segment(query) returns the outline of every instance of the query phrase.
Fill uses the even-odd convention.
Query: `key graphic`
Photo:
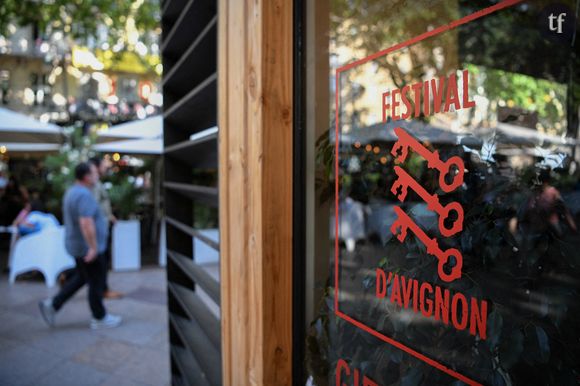
[[[397,179],[393,184],[390,191],[403,203],[408,192],[409,187],[419,195],[427,204],[428,209],[437,213],[439,218],[439,230],[444,237],[449,237],[463,230],[463,224],[464,214],[462,206],[456,202],[452,202],[446,205],[442,205],[439,201],[439,197],[435,194],[430,194],[410,175],[401,167],[395,165],[394,170],[397,175]],[[453,211],[456,216],[450,227],[445,226],[448,219]]]
[[[464,164],[462,159],[458,156],[454,156],[445,161],[441,160],[437,151],[432,152],[426,148],[418,141],[402,128],[398,127],[393,130],[398,138],[390,153],[394,156],[397,163],[401,163],[405,161],[410,147],[427,161],[428,168],[439,170],[439,183],[442,190],[446,192],[450,192],[454,190],[463,183],[464,173]],[[451,173],[456,173],[451,175],[453,179],[451,183],[447,183],[446,178]]]
[[[438,260],[438,274],[441,279],[446,282],[450,282],[461,277],[463,258],[461,252],[455,248],[451,248],[443,251],[439,246],[436,238],[430,238],[399,206],[395,206],[394,209],[397,215],[397,218],[392,225],[390,229],[401,243],[406,239],[409,229],[413,232],[422,243],[426,246],[428,254],[435,256]],[[451,273],[446,273],[444,268],[450,261],[453,256],[455,263],[451,268]]]

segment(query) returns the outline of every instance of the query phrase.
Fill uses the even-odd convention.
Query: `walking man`
[[[68,253],[74,257],[76,262],[76,269],[63,285],[59,293],[53,298],[49,298],[39,303],[41,314],[48,325],[52,327],[55,323],[55,314],[76,292],[86,284],[89,286],[88,299],[92,315],[90,326],[93,329],[107,328],[119,326],[123,318],[119,316],[108,314],[103,306],[103,295],[105,287],[106,265],[105,253],[108,234],[108,222],[93,195],[91,190],[98,179],[98,172],[95,166],[89,163],[81,163],[75,169],[75,184],[69,188],[65,194],[63,202],[63,212],[65,227],[65,245]]]

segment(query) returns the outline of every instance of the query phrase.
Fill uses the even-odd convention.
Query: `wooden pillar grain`
[[[225,385],[291,385],[292,378],[292,111],[292,0],[219,0],[218,60],[220,219],[221,293],[223,380]]]

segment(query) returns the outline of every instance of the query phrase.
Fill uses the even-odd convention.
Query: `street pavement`
[[[62,308],[56,317],[56,327],[51,329],[42,320],[38,307],[38,301],[57,292],[58,288],[48,289],[42,280],[18,279],[14,285],[9,285],[7,273],[0,276],[0,386],[162,386],[170,384],[170,374],[166,294],[166,277],[164,268],[145,268],[137,272],[109,273],[109,282],[112,289],[125,293],[125,297],[118,300],[105,300],[105,306],[109,312],[121,315],[124,319],[121,327],[94,331],[89,329],[90,312],[87,300],[87,289],[83,289]]]

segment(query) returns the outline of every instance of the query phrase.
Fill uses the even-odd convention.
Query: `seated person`
[[[13,222],[13,225],[17,227],[21,236],[22,236],[38,232],[49,227],[56,227],[61,226],[54,215],[40,211],[36,204],[33,202],[32,204],[28,203],[24,207]]]

